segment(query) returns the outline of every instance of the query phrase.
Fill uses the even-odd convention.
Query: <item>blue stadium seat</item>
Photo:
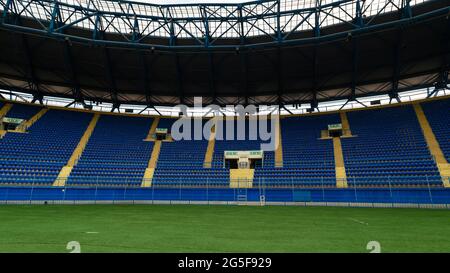
[[[441,186],[442,182],[435,164],[429,151],[415,113],[411,105],[379,109],[349,112],[347,113],[352,132],[357,137],[341,139],[349,186],[428,186]]]
[[[146,168],[153,148],[153,143],[144,141],[154,119],[146,117],[133,117],[109,115],[102,115],[99,120],[80,159],[74,168],[68,180],[68,185],[77,185],[140,186]]]
[[[421,103],[424,112],[436,138],[442,151],[448,162],[450,162],[450,99],[444,100],[439,100]]]
[[[0,182],[4,184],[19,184],[52,185],[62,167],[66,164],[72,153],[79,141],[92,116],[92,114],[58,110],[50,110],[29,128],[29,132],[25,133],[8,133],[0,141]],[[27,118],[31,116],[40,109],[39,107],[14,104],[12,109],[16,109],[11,117]]]

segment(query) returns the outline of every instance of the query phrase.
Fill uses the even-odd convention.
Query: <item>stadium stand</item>
[[[424,111],[430,125],[436,138],[439,143],[441,149],[445,156],[447,161],[450,161],[450,105],[450,100],[438,100],[427,102],[421,103],[423,111]]]
[[[437,187],[442,186],[442,179],[431,154],[412,105],[400,106],[345,112],[353,136],[340,138],[349,186],[368,187],[383,187],[392,186],[413,187],[430,185]],[[148,140],[149,131],[158,128],[170,129],[176,118],[160,118],[156,124],[153,118],[105,114],[100,117],[67,181],[67,185],[91,185],[140,187],[143,183],[144,174],[148,168],[155,142]],[[2,184],[35,184],[50,185],[71,157],[94,116],[90,113],[50,109],[24,133],[9,132],[0,141],[0,176]],[[275,152],[265,152],[263,161],[255,165],[253,183],[262,183],[267,187],[336,187],[336,179],[334,149],[332,137],[323,137],[322,132],[328,125],[342,122],[342,114],[332,113],[284,117],[280,120],[283,166],[276,166]],[[262,141],[259,137],[255,140],[249,140],[249,122],[245,121],[246,140],[237,140],[237,131],[233,133],[235,140],[216,139],[211,155],[212,161],[207,167],[205,163],[209,139],[195,140],[163,141],[158,155],[155,161],[151,185],[166,186],[229,186],[231,174],[230,165],[224,165],[224,151],[238,151],[259,150]],[[447,160],[449,156],[449,138],[448,115],[450,99],[422,103],[424,111]],[[7,116],[30,119],[45,108],[14,103]],[[226,126],[215,128],[218,135],[225,135]],[[227,125],[236,128],[237,120],[226,120]],[[190,132],[192,139],[195,132]]]
[[[217,169],[224,167],[224,152],[227,151],[248,151],[261,150],[261,144],[268,142],[262,140],[260,134],[253,136],[251,135],[259,130],[259,121],[255,128],[251,128],[250,123],[248,119],[241,120],[231,119],[227,119],[222,122],[222,126],[218,126],[216,129],[216,136],[222,136],[221,140],[216,137],[214,154],[212,166]],[[228,171],[229,175],[229,179],[232,187],[251,187],[252,183],[260,183],[260,170],[267,168],[274,168],[274,151],[265,151],[262,162],[256,162],[253,170],[242,171],[231,169]],[[240,125],[239,123],[245,124],[243,126],[245,134],[242,135],[243,139],[239,139],[238,129]],[[268,131],[271,132],[271,124],[270,120],[266,120],[266,126]],[[228,128],[235,128],[231,133]],[[231,140],[230,139],[227,135],[233,136]],[[228,170],[230,166],[225,165]]]
[[[349,185],[356,186],[422,186],[427,185],[438,186],[442,185],[436,165],[429,151],[416,116],[411,105],[361,111],[353,111],[347,113],[352,132],[356,136],[352,138],[342,138],[342,144]]]
[[[14,108],[13,106],[8,112],[6,116],[10,118],[15,118],[27,120],[34,116],[36,114],[41,110],[41,107],[31,105],[19,104],[14,104]]]
[[[214,164],[212,168],[204,168],[203,164],[208,142],[207,138],[202,140],[182,140],[170,142],[163,142],[160,154],[154,176],[153,183],[157,185],[177,185],[181,184],[190,185],[196,185],[223,186],[229,185],[228,176],[228,169],[224,169],[222,164]],[[158,128],[166,128],[170,129],[175,119],[161,119]],[[190,133],[192,139],[194,138],[193,129]]]
[[[279,186],[334,186],[336,183],[335,178],[333,148],[333,144],[331,140],[324,140],[320,139],[322,130],[327,128],[328,124],[332,124],[339,123],[339,116],[335,114],[329,115],[318,115],[303,117],[288,117],[281,119],[281,132],[283,155],[283,168],[276,168],[272,165],[265,165],[263,169],[257,169],[254,177],[263,179],[265,185],[274,187]]]
[[[0,141],[0,179],[2,184],[22,184],[51,185],[57,176],[60,169],[67,161],[78,142],[92,114],[81,113],[69,111],[51,110],[41,117],[38,122],[32,125],[27,133],[7,133]],[[18,107],[12,112],[14,117],[28,118],[38,111],[38,107],[14,104],[13,108]]]
[[[83,153],[74,168],[68,180],[68,184],[85,185],[135,186],[140,186],[153,147],[153,143],[144,141],[152,122],[151,118],[108,115],[102,115],[97,123],[95,128]]]

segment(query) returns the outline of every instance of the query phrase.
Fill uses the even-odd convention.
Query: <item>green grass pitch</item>
[[[81,252],[369,252],[366,248],[368,241],[378,241],[381,246],[381,252],[450,252],[450,211],[446,210],[319,207],[245,206],[167,205],[79,205],[15,206],[0,206],[0,252],[69,252],[66,248],[68,241],[78,241],[81,246]]]

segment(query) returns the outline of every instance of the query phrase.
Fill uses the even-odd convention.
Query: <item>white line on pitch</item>
[[[89,234],[97,234],[100,232],[96,232],[89,231],[85,233]]]
[[[349,218],[349,220],[350,220],[357,223],[365,225],[370,225],[367,223],[353,218]]]

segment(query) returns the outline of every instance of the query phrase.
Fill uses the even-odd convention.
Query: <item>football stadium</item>
[[[449,81],[450,47],[450,0],[273,0],[243,1],[74,0],[0,0],[0,234],[0,252],[80,253],[101,252],[201,253],[410,252],[450,252],[450,94]]]

